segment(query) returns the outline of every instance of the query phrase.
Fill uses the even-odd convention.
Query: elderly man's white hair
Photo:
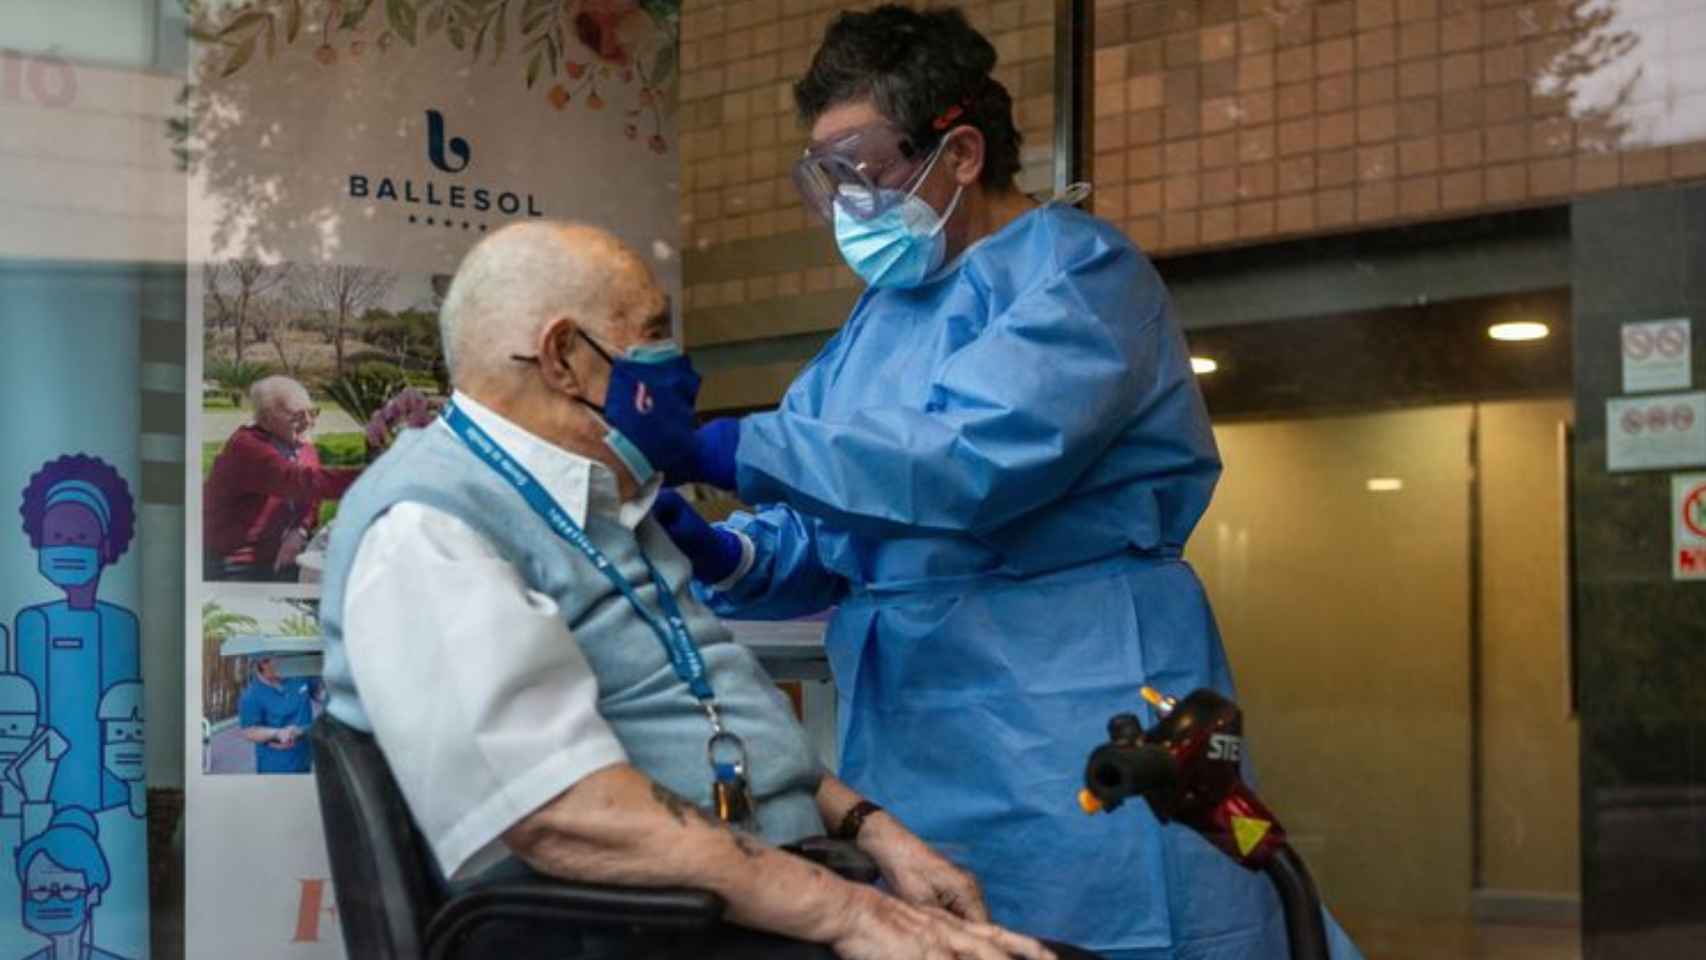
[[[302,399],[305,403],[309,398],[308,391],[301,383],[285,375],[272,375],[264,378],[254,383],[249,390],[249,397],[252,409],[258,413],[270,409],[293,398]]]
[[[636,262],[637,257],[609,233],[590,226],[562,222],[536,221],[507,226],[481,241],[463,258],[439,313],[441,341],[452,382],[460,386],[492,374],[513,363],[511,356],[533,354],[542,327],[566,315],[598,332],[607,321],[613,276],[624,262]]]

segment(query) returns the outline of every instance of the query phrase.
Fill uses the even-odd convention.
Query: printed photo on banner
[[[437,311],[450,281],[443,274],[404,274],[363,266],[281,263],[233,259],[210,263],[203,269],[203,382],[201,386],[202,579],[212,582],[317,582],[339,499],[359,474],[401,431],[429,424],[450,392],[437,327]]]
[[[72,452],[36,465],[23,488],[10,490],[37,576],[25,594],[34,597],[6,614],[0,632],[6,663],[0,671],[0,863],[0,903],[18,904],[17,923],[0,920],[0,944],[18,956],[60,956],[53,944],[75,944],[80,959],[130,956],[145,939],[146,891],[138,885],[144,871],[129,867],[142,855],[146,822],[143,703],[138,619],[133,609],[102,599],[102,576],[133,553],[137,515],[133,487],[113,464],[98,456]],[[96,915],[115,921],[95,937]]]
[[[320,681],[323,649],[316,598],[268,596],[249,588],[235,587],[205,591],[201,611],[202,704],[201,769],[206,774],[311,774],[313,752],[306,733],[323,708],[326,697]]]

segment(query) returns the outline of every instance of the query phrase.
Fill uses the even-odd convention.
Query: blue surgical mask
[[[97,578],[102,570],[98,548],[93,546],[68,544],[42,547],[38,554],[38,569],[45,578],[57,586],[64,588],[84,586]]]
[[[861,220],[846,212],[840,204],[835,204],[835,231],[838,248],[849,266],[871,287],[912,287],[924,282],[943,264],[946,248],[945,227],[963,193],[963,186],[957,188],[947,210],[940,214],[916,194],[917,186],[886,206],[885,211],[867,220]],[[919,181],[920,187],[943,149],[939,145]]]
[[[23,899],[22,921],[25,927],[43,936],[53,936],[71,933],[82,927],[87,921],[89,910],[88,898],[86,892],[71,900],[64,900],[56,896],[50,896],[47,900],[38,902],[26,894]]]

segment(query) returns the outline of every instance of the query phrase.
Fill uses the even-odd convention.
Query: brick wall
[[[1097,0],[1095,42],[1095,208],[1151,251],[1175,252],[1551,203],[1590,192],[1706,176],[1706,0],[1337,0]]]

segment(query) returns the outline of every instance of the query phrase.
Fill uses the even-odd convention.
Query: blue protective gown
[[[790,618],[837,605],[825,640],[842,704],[839,734],[843,778],[978,876],[996,920],[1019,930],[1133,958],[1284,958],[1287,949],[1277,899],[1263,877],[1246,872],[1184,827],[1159,827],[1143,803],[1092,819],[1075,804],[1085,761],[1114,713],[1136,711],[1155,721],[1136,693],[1144,683],[1180,695],[1206,685],[1231,696],[1232,679],[1202,586],[1179,555],[1214,490],[1221,467],[1210,425],[1164,286],[1148,261],[1114,228],[1070,207],[1050,206],[1027,212],[919,288],[867,290],[846,324],[790,387],[778,411],[743,419],[737,457],[740,495],[761,508],[728,522],[753,542],[756,562],[742,579],[706,597],[719,615],[755,619]],[[1359,956],[1335,925],[1336,957]]]

